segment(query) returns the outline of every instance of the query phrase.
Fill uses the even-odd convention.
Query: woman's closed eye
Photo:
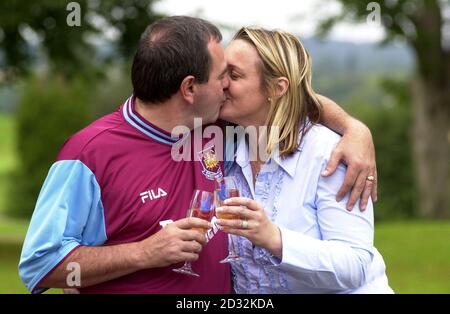
[[[232,71],[231,70],[230,77],[232,80],[236,80],[240,78],[240,77],[236,72]]]

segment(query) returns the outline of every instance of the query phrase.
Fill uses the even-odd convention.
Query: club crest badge
[[[214,148],[213,146],[203,150],[198,153],[200,162],[201,162],[203,169],[202,173],[206,178],[210,180],[214,180],[217,178],[219,179],[223,177],[223,175],[220,167],[220,163],[216,155],[216,153]]]

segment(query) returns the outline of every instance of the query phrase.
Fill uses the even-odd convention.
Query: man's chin
[[[202,121],[203,125],[207,125],[215,123],[219,118],[219,113],[216,113],[214,116],[212,115],[208,117],[204,117]]]
[[[221,120],[220,114],[220,110],[215,116],[215,118],[213,122],[211,123],[217,122],[215,121]]]

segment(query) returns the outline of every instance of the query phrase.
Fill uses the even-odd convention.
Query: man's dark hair
[[[165,101],[177,92],[183,79],[187,76],[191,75],[195,77],[196,83],[204,83],[208,81],[212,60],[207,47],[209,42],[212,38],[218,42],[222,41],[222,36],[217,27],[202,19],[184,16],[174,16],[161,19],[148,26],[141,37],[137,51],[134,57],[131,76],[135,96],[145,102],[157,103]]]

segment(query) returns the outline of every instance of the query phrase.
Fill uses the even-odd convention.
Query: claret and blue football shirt
[[[39,283],[80,246],[107,246],[140,241],[162,230],[161,222],[185,218],[194,188],[214,191],[214,177],[222,174],[221,163],[206,163],[202,158],[198,161],[174,161],[171,156],[172,145],[179,139],[153,125],[137,113],[134,108],[133,95],[115,112],[97,120],[71,137],[65,142],[49,172],[40,193],[23,247],[19,267],[20,276],[29,290],[33,292],[43,292]],[[81,289],[81,293],[228,293],[230,289],[230,265],[219,264],[220,260],[227,255],[227,235],[219,231],[204,247],[193,268],[201,277],[194,277],[175,273],[171,269],[180,267],[182,264],[136,272],[108,282]],[[201,148],[211,150],[208,155],[214,154],[214,148]],[[81,283],[83,279],[83,272],[81,268]]]

